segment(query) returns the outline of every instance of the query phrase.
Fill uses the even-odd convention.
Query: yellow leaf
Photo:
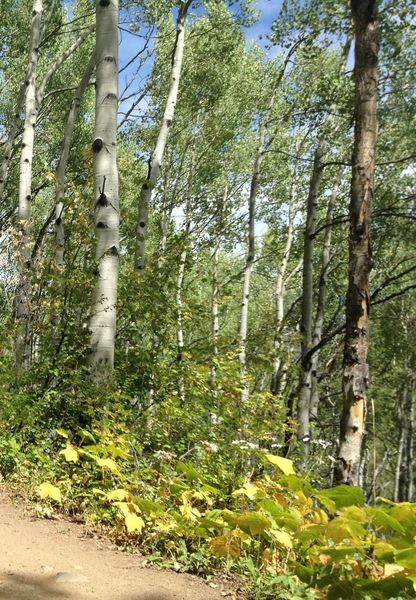
[[[291,537],[287,532],[279,530],[270,530],[269,532],[276,542],[284,546],[289,549],[292,549],[293,547],[292,541]]]
[[[385,564],[384,567],[384,575],[385,577],[389,577],[398,573],[399,573],[404,570],[404,567],[396,564]]]
[[[57,501],[57,502],[61,502],[62,499],[60,489],[55,486],[47,482],[45,482],[38,487],[37,490],[41,498],[41,499],[50,498]]]
[[[267,454],[266,457],[272,464],[276,466],[286,475],[291,475],[295,473],[293,466],[293,461],[282,457],[270,454]]]
[[[122,514],[126,517],[127,515],[131,513],[131,511],[127,502],[114,502],[114,506],[117,506]]]
[[[220,536],[211,540],[209,545],[211,550],[214,555],[221,557],[228,557],[237,558],[240,556],[241,552],[239,544],[236,540],[231,539],[224,536]]]
[[[139,532],[143,529],[144,523],[143,519],[139,516],[133,513],[129,512],[125,517],[125,521],[127,529],[130,533],[135,531]]]
[[[243,487],[238,489],[234,491],[232,495],[234,496],[239,495],[246,495],[249,499],[254,500],[259,489],[258,487],[249,482],[247,482]]]
[[[100,458],[96,458],[96,461],[98,465],[104,468],[108,468],[112,473],[118,473],[118,469],[117,465],[113,459],[108,458],[104,459]]]
[[[60,451],[60,454],[62,454],[65,456],[65,460],[68,462],[74,462],[74,463],[78,462],[79,456],[79,455],[76,449],[68,442],[67,441],[67,445],[64,450]]]
[[[127,490],[121,489],[116,489],[107,493],[107,498],[110,500],[117,500],[119,501],[126,500],[129,494]]]
[[[69,438],[68,433],[64,430],[59,428],[55,430],[57,434],[67,439]]]

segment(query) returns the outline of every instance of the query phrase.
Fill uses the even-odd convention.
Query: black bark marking
[[[97,138],[93,141],[92,148],[93,152],[96,153],[100,152],[104,145],[104,143],[102,139],[101,138]]]

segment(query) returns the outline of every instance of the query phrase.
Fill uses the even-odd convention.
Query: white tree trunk
[[[341,167],[328,202],[326,215],[324,240],[321,258],[321,265],[318,290],[317,308],[312,339],[312,345],[316,346],[321,340],[325,315],[328,272],[331,256],[332,222],[334,209],[342,176],[343,168]],[[317,375],[319,364],[319,350],[312,356],[311,363],[311,379],[310,420],[315,422],[318,418],[319,395]]]
[[[168,137],[170,128],[174,118],[175,110],[178,96],[183,60],[185,44],[186,14],[192,1],[188,0],[181,5],[178,16],[176,30],[176,36],[174,50],[172,60],[172,68],[169,89],[164,113],[161,126],[155,148],[151,160],[148,177],[141,187],[139,202],[138,217],[136,229],[135,267],[139,272],[143,272],[145,265],[145,255],[148,226],[148,212],[153,190],[159,178],[161,166]]]
[[[92,303],[92,312],[89,326],[91,334],[90,347],[91,351],[90,362],[92,376],[97,382],[108,380],[111,376],[114,364],[114,353],[116,326],[116,311],[119,258],[119,188],[117,158],[118,67],[118,19],[119,9],[118,0],[103,1],[97,0],[96,9],[96,94],[94,139],[93,143],[94,201],[96,240],[96,253],[95,257],[97,273]]]
[[[313,268],[317,206],[324,166],[324,158],[329,146],[326,139],[328,129],[334,121],[336,109],[336,102],[330,106],[329,112],[322,126],[315,152],[306,209],[306,221],[304,235],[302,290],[301,316],[300,329],[302,337],[301,350],[302,357],[301,364],[300,389],[298,407],[298,437],[303,457],[303,467],[307,463],[309,452],[309,443],[311,438],[310,423],[310,412],[312,385],[312,361],[310,357],[306,361],[302,358],[306,356],[312,345],[313,303]],[[348,38],[342,50],[339,72],[339,77],[343,77],[352,39]]]
[[[55,223],[56,241],[55,262],[58,267],[62,268],[64,265],[64,248],[65,244],[64,221],[64,206],[65,184],[66,169],[72,143],[72,139],[81,101],[86,89],[94,69],[96,60],[94,52],[86,68],[73,98],[71,107],[68,116],[65,128],[62,150],[56,174],[57,183],[55,193]]]
[[[241,385],[241,400],[242,406],[249,396],[249,387],[246,378],[246,347],[248,326],[250,284],[251,275],[253,267],[255,255],[255,220],[256,202],[261,168],[265,153],[265,144],[266,128],[263,120],[260,128],[259,139],[256,153],[248,203],[249,220],[248,223],[248,241],[246,261],[243,272],[243,283],[238,344]]]
[[[416,431],[415,422],[415,381],[413,378],[409,385],[408,412],[408,427],[407,450],[407,502],[414,502],[415,484],[414,461],[415,431]]]
[[[217,383],[216,379],[217,375],[216,360],[218,356],[218,341],[220,329],[219,314],[219,283],[218,278],[219,258],[223,228],[224,210],[228,195],[228,184],[226,184],[223,196],[219,201],[218,212],[218,224],[214,239],[213,265],[211,303],[211,327],[212,337],[213,363],[211,369],[211,385],[214,398],[218,395]]]
[[[2,158],[0,166],[0,204],[2,201],[5,188],[7,183],[9,167],[13,152],[16,140],[19,134],[22,121],[22,114],[25,102],[26,82],[23,82],[19,94],[16,105],[16,111],[14,116],[12,125],[8,134],[8,136],[3,148]]]
[[[285,283],[285,279],[293,241],[294,225],[294,220],[296,212],[296,197],[297,193],[296,178],[296,167],[294,168],[290,198],[288,209],[288,227],[285,245],[276,281],[275,295],[276,311],[276,330],[274,344],[274,353],[271,391],[273,395],[279,395],[285,387],[286,379],[286,371],[285,362],[281,355],[282,345],[282,329],[284,317]]]
[[[34,131],[37,117],[36,96],[36,78],[41,30],[42,12],[42,0],[34,0],[32,12],[31,33],[29,51],[28,68],[26,76],[25,115],[20,162],[19,193],[19,231],[20,235],[19,246],[19,281],[16,293],[16,317],[18,321],[18,331],[15,352],[17,370],[28,370],[30,366],[31,352],[30,311],[30,289],[29,282],[31,262],[31,252],[30,245],[31,233],[32,167],[34,136]]]

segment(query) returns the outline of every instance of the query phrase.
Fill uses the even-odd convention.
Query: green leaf
[[[88,431],[86,429],[80,428],[78,431],[84,439],[88,439],[90,441],[94,444],[96,443],[96,441],[93,435]]]
[[[416,570],[416,547],[414,546],[409,548],[395,552],[395,562],[399,565],[404,567],[407,569]]]
[[[236,522],[239,527],[244,531],[253,535],[261,534],[265,530],[270,528],[271,524],[270,520],[264,515],[260,513],[256,512],[247,512],[237,517]]]
[[[50,498],[58,502],[62,502],[62,497],[59,488],[47,482],[40,484],[37,490],[41,498],[41,499]]]
[[[293,465],[293,461],[290,460],[283,457],[278,456],[271,454],[266,454],[266,457],[269,462],[276,466],[286,475],[294,475],[295,471]]]
[[[392,517],[387,511],[390,510],[387,508],[375,507],[371,507],[366,510],[373,523],[377,526],[381,526],[385,530],[390,530],[395,532],[401,535],[405,535],[405,531],[404,527],[400,524],[398,520]]]
[[[333,512],[342,508],[354,505],[357,506],[364,506],[364,497],[362,491],[358,487],[343,485],[341,485],[330,489],[315,491],[314,494],[322,503],[327,509]]]
[[[133,501],[145,514],[152,515],[150,514],[161,515],[166,513],[165,509],[163,505],[159,503],[155,502],[151,500],[134,497]]]
[[[192,482],[200,478],[200,474],[195,468],[192,464],[183,462],[182,461],[178,461],[175,468],[178,472],[185,474],[186,478],[189,482]]]
[[[269,498],[266,498],[261,500],[258,504],[262,509],[269,513],[273,516],[279,516],[283,514],[285,512],[283,507],[280,504]]]
[[[334,542],[339,543],[346,539],[351,539],[356,540],[365,537],[366,531],[360,523],[350,520],[346,520],[341,517],[338,517],[329,522],[325,530],[325,535],[327,539],[332,539]]]

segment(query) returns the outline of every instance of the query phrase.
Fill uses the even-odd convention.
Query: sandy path
[[[0,600],[88,600],[92,599],[109,600],[216,600],[223,599],[221,587],[214,589],[198,578],[188,575],[140,567],[140,557],[120,552],[104,540],[85,538],[82,526],[68,522],[35,519],[12,503],[4,490],[0,489]]]

